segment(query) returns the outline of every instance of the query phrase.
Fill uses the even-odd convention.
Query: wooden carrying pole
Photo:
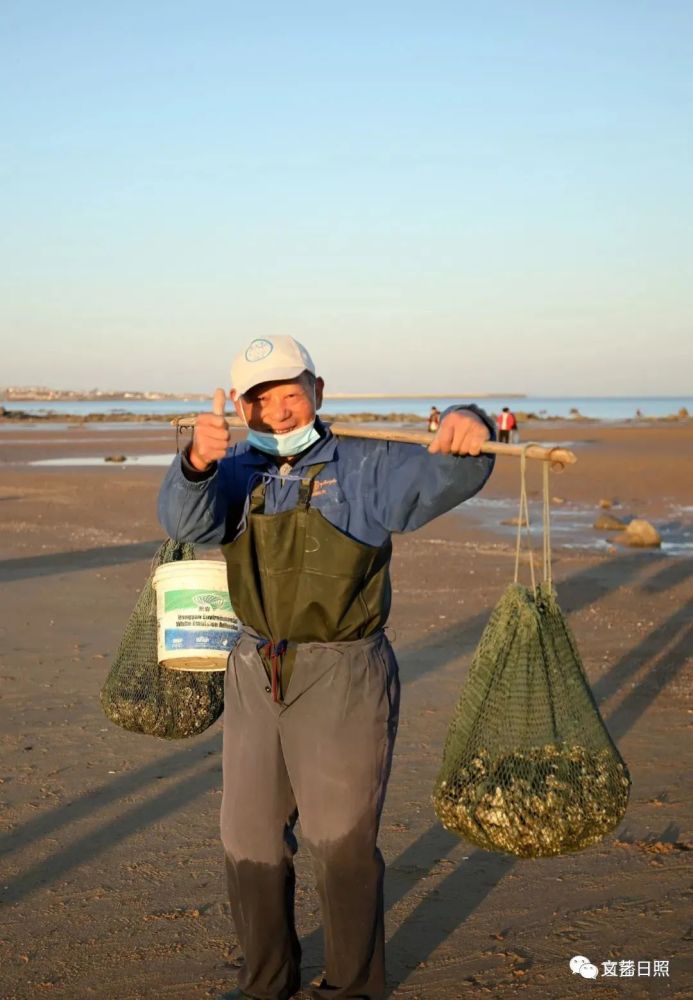
[[[524,450],[528,458],[539,459],[560,465],[573,464],[578,460],[572,451],[559,447],[548,448],[537,444],[514,445],[488,441],[480,447],[483,453],[507,456],[521,456]],[[333,434],[348,437],[370,438],[417,444],[429,446],[434,435],[426,431],[368,429],[347,424],[333,423],[329,426]]]
[[[545,447],[538,444],[514,445],[488,441],[480,447],[483,453],[504,456],[520,457],[524,452],[528,459],[542,460],[550,462],[553,468],[559,469],[566,465],[574,464],[578,459],[573,452],[563,447]],[[331,432],[337,436],[379,440],[385,440],[429,446],[434,436],[427,431],[392,429],[374,429],[352,424],[335,422],[329,425]],[[178,430],[195,426],[195,416],[186,416],[173,419],[172,423]],[[236,418],[227,419],[227,423],[231,429],[244,427],[241,421]]]

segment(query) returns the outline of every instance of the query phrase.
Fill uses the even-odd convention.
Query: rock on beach
[[[621,544],[632,547],[655,548],[661,546],[661,536],[657,529],[649,522],[644,519],[633,519],[626,527],[625,531],[617,536],[615,540]]]
[[[598,515],[593,525],[596,530],[605,531],[618,531],[627,528],[626,522],[610,514],[604,513]]]

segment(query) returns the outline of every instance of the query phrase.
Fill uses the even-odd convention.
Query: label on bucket
[[[165,659],[167,654],[190,649],[209,652],[228,652],[234,644],[240,627],[232,608],[228,591],[222,590],[186,589],[166,590],[163,596],[163,614],[159,615],[160,641],[163,637],[163,649],[159,648],[159,659]]]
[[[195,649],[208,651],[212,650],[230,651],[235,642],[236,634],[231,632],[215,629],[198,630],[192,631],[188,629],[166,629],[164,639],[166,652],[184,649],[188,650]]]
[[[182,609],[208,613],[215,611],[232,613],[232,608],[228,592],[219,590],[202,591],[198,589],[166,590],[164,609],[166,613]]]

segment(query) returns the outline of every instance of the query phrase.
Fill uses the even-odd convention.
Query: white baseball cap
[[[315,376],[315,366],[306,348],[292,337],[287,335],[270,337],[253,339],[246,348],[234,358],[231,368],[231,387],[239,396],[244,394],[254,386],[264,382],[296,379],[302,372],[307,371]]]

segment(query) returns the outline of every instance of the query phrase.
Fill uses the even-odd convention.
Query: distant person
[[[428,431],[431,433],[436,433],[440,424],[440,412],[434,404],[431,408],[428,420]]]
[[[502,410],[501,414],[497,417],[497,425],[499,433],[499,443],[509,443],[511,432],[517,432],[517,422],[515,416],[506,405]]]

